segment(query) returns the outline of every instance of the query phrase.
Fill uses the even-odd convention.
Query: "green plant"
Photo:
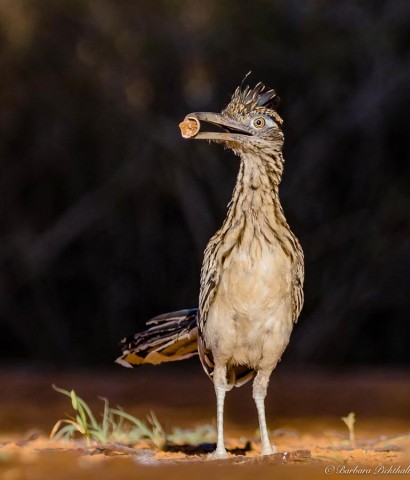
[[[148,424],[126,412],[120,407],[110,408],[108,399],[102,398],[104,405],[101,422],[97,420],[91,409],[83,399],[73,390],[69,391],[53,385],[54,390],[70,398],[75,414],[66,418],[58,420],[50,434],[50,438],[59,439],[73,439],[77,434],[84,438],[89,446],[93,441],[99,444],[114,442],[129,444],[134,444],[142,440],[147,441],[157,448],[162,449],[169,443],[181,444],[182,443],[197,444],[205,442],[214,442],[216,435],[214,427],[207,425],[200,426],[193,430],[185,430],[178,428],[173,428],[172,433],[167,435],[153,411],[147,418]]]
[[[348,429],[349,433],[349,440],[350,446],[351,448],[355,448],[356,444],[355,439],[355,428],[354,426],[356,421],[356,417],[354,412],[350,412],[346,417],[341,417],[341,420],[344,422]]]
[[[57,438],[73,439],[77,433],[86,439],[87,445],[92,441],[99,443],[106,443],[112,441],[116,442],[135,443],[141,440],[147,440],[158,448],[162,448],[166,442],[166,435],[154,413],[148,418],[148,425],[142,421],[123,411],[120,407],[116,408],[110,408],[109,401],[105,398],[100,398],[104,403],[104,407],[101,422],[97,420],[91,409],[83,399],[73,390],[69,391],[53,385],[54,390],[67,396],[71,399],[71,403],[76,415],[67,418],[58,420],[54,426],[50,434],[50,438],[59,439]]]

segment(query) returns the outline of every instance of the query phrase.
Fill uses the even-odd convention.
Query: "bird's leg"
[[[214,456],[220,458],[225,458],[227,454],[224,443],[223,417],[224,409],[224,401],[226,392],[231,389],[230,388],[227,381],[226,374],[226,366],[215,366],[213,377],[213,380],[216,394],[217,404],[217,447],[213,455]]]
[[[266,421],[265,410],[265,405],[264,401],[267,393],[267,389],[270,375],[271,371],[259,370],[254,380],[253,385],[253,396],[256,406],[258,414],[260,434],[261,438],[262,446],[262,455],[268,455],[278,452],[275,446],[270,444],[267,427]]]

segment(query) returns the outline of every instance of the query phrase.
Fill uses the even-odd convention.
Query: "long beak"
[[[196,112],[190,114],[185,117],[184,121],[179,124],[183,138],[212,140],[227,141],[240,141],[244,136],[248,136],[250,135],[245,126],[233,120],[229,119],[218,113],[202,112]],[[227,130],[227,132],[212,132],[200,131],[201,125],[201,121],[220,127]]]

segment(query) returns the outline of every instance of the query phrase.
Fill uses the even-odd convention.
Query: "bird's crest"
[[[275,119],[282,123],[282,120],[277,113],[276,109],[279,104],[280,100],[274,89],[267,89],[263,83],[259,82],[254,88],[250,88],[249,85],[237,87],[232,97],[230,102],[223,112],[229,116],[234,117],[248,115],[254,111],[259,112],[263,109],[268,113],[272,112]]]

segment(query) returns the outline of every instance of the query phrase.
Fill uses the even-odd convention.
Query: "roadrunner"
[[[223,225],[210,240],[205,250],[200,283],[199,308],[179,311],[159,316],[147,322],[148,329],[122,340],[123,355],[116,361],[127,367],[148,363],[154,364],[185,359],[198,354],[205,371],[214,383],[217,401],[217,445],[215,456],[226,457],[223,432],[224,395],[234,386],[240,386],[253,378],[253,396],[258,414],[263,456],[276,452],[275,446],[270,444],[265,415],[265,398],[270,377],[289,341],[293,325],[297,320],[303,304],[303,286],[304,274],[303,251],[287,222],[279,199],[278,190],[283,170],[282,148],[284,141],[281,118],[277,112],[278,98],[275,91],[259,83],[254,88],[238,86],[227,107],[220,113],[190,113],[180,125],[183,138],[203,139],[221,143],[240,157],[239,174]],[[221,131],[202,131],[202,122],[218,127]]]

